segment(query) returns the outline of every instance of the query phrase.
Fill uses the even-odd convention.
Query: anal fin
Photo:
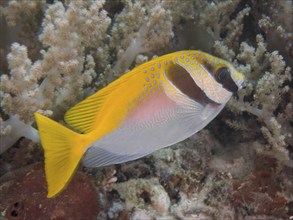
[[[142,157],[151,153],[152,152],[145,152],[141,154],[133,154],[131,155],[127,154],[123,155],[117,154],[114,153],[98,147],[92,146],[93,147],[89,148],[83,160],[83,164],[87,167],[95,167],[106,166],[115,164],[119,164],[125,162],[134,160]]]

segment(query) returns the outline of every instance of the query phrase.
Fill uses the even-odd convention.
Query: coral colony
[[[243,88],[230,100],[221,114],[206,128],[182,143],[159,151],[145,158],[115,166],[91,169],[79,167],[94,182],[99,200],[94,213],[100,219],[231,219],[288,219],[293,216],[293,153],[292,121],[293,109],[292,75],[293,53],[292,0],[275,1],[217,0],[213,1],[199,0],[155,0],[143,1],[119,0],[115,1],[87,0],[46,1],[12,0],[1,2],[1,22],[0,73],[1,96],[0,167],[1,175],[8,174],[25,165],[43,161],[39,139],[33,115],[36,111],[62,123],[64,113],[72,106],[105,86],[132,68],[155,57],[175,51],[190,49],[201,50],[231,62],[245,77]],[[1,216],[20,216],[26,213],[18,211],[20,194],[12,194],[0,187],[0,193],[6,200],[0,200]],[[31,218],[38,218],[37,213],[32,212]],[[0,185],[5,184],[5,178],[0,178]],[[24,193],[32,192],[23,188]]]

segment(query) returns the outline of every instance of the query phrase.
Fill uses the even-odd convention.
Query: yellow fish
[[[75,132],[37,113],[35,115],[45,156],[45,170],[48,187],[48,198],[53,197],[62,191],[70,180],[82,157],[85,166],[95,167],[121,163],[139,158],[165,147],[179,142],[189,137],[203,128],[221,111],[234,92],[239,90],[244,79],[243,75],[239,72],[228,62],[200,51],[180,51],[156,58],[135,68],[107,86],[76,105],[65,113],[65,122],[80,133]]]

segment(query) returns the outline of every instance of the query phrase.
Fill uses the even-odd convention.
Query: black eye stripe
[[[238,87],[232,78],[229,69],[226,67],[220,67],[216,72],[214,76],[215,80],[219,83],[222,84],[225,89],[233,93],[237,92],[238,91]]]
[[[215,73],[216,66],[211,64],[211,63],[206,60],[204,60],[203,63],[204,69],[205,67],[207,71],[214,74],[212,74],[215,80],[219,83],[223,85],[223,89],[224,88],[228,91],[233,93],[237,92],[239,88],[232,78],[230,73],[229,68],[225,67],[226,66],[220,67]]]

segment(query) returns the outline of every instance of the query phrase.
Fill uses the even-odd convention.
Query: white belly
[[[156,110],[149,114],[141,113],[142,111],[137,112],[126,120],[119,128],[101,138],[92,144],[86,153],[84,160],[84,165],[91,167],[103,166],[122,163],[142,157],[157,150],[179,142],[189,137],[203,128],[221,111],[224,106],[223,104],[217,108],[208,108],[198,104],[192,108],[182,108],[171,101],[167,107],[158,108],[158,106],[154,106]],[[148,105],[154,104],[153,100]],[[162,104],[166,107],[166,102]]]

